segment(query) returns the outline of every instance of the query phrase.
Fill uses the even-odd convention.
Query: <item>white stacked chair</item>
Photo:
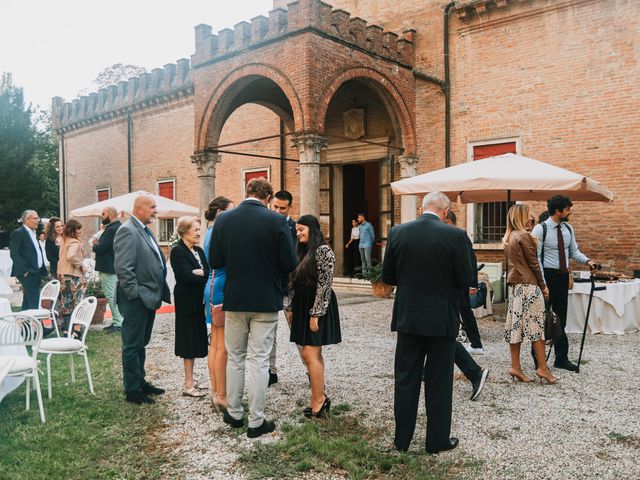
[[[38,402],[41,422],[45,423],[45,417],[39,380],[38,357],[39,350],[42,340],[42,326],[36,318],[19,313],[0,315],[0,355],[5,362],[10,365],[7,377],[26,377],[26,410],[30,410],[31,380],[36,391]],[[28,352],[27,347],[31,348],[31,353]]]
[[[50,280],[41,290],[39,302],[39,308],[35,309],[25,310],[19,313],[26,315],[32,316],[42,321],[51,317],[55,330],[57,338],[60,336],[57,323],[57,318],[55,308],[60,291],[60,282],[57,280]],[[43,301],[51,301],[51,307],[47,308],[43,306]]]
[[[91,374],[87,353],[86,338],[97,304],[97,299],[93,296],[89,296],[81,301],[75,308],[72,313],[68,332],[66,337],[62,337],[45,339],[41,342],[40,353],[47,355],[46,361],[47,367],[47,376],[48,398],[52,399],[51,359],[52,355],[69,355],[71,379],[75,384],[74,355],[78,355],[83,356],[89,385],[90,392],[94,395],[94,391]],[[73,338],[74,328],[76,325],[84,327],[80,338]]]

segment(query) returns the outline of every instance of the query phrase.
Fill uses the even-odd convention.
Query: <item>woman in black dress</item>
[[[56,217],[51,217],[45,230],[45,252],[50,265],[50,270],[51,278],[56,279],[57,277],[57,267],[59,260],[59,252],[62,241],[62,236],[64,225],[60,218]]]
[[[180,239],[176,246],[171,250],[170,259],[176,281],[174,291],[175,315],[175,354],[184,359],[185,379],[182,395],[194,397],[203,397],[207,394],[200,389],[193,377],[194,359],[207,357],[208,352],[207,331],[203,298],[203,294],[209,273],[209,268],[204,252],[197,244],[200,240],[201,228],[199,220],[195,217],[183,217],[178,219],[176,231]]]
[[[311,385],[311,405],[303,411],[306,417],[321,417],[329,413],[331,402],[324,392],[324,363],[321,346],[341,343],[341,334],[338,307],[335,294],[331,288],[335,264],[335,257],[330,247],[324,244],[324,239],[318,219],[311,215],[304,215],[297,221],[296,229],[299,240],[297,250],[299,264],[291,275],[286,313],[291,329],[290,341],[302,346],[302,357],[307,367]]]

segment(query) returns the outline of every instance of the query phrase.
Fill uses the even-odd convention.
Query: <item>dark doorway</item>
[[[351,221],[356,218],[359,212],[363,212],[368,222],[372,224],[374,228],[376,240],[379,236],[379,219],[380,215],[379,194],[379,161],[358,164],[348,164],[343,167],[344,190],[343,194],[344,246],[350,240],[352,225]],[[360,266],[359,253],[351,248],[345,249],[344,262],[344,272],[348,275],[353,275],[355,266]],[[380,261],[380,247],[375,245],[372,254],[374,260]]]

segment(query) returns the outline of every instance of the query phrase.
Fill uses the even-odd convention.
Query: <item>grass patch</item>
[[[121,341],[119,336],[92,330],[88,335],[89,357],[96,396],[90,394],[82,357],[75,357],[76,384],[71,383],[68,356],[56,356],[52,357],[53,400],[46,399],[46,374],[41,380],[46,420],[45,424],[40,423],[36,395],[31,393],[31,411],[25,411],[24,383],[0,403],[0,478],[9,478],[13,480],[122,478],[133,479],[176,478],[169,446],[161,443],[157,437],[162,427],[165,413],[163,405],[137,406],[124,402],[120,356]],[[45,357],[41,356],[41,370],[46,371]]]
[[[440,479],[477,478],[480,463],[457,454],[455,458],[431,455],[424,453],[402,453],[380,447],[380,441],[389,435],[387,430],[363,425],[357,417],[344,414],[352,408],[343,403],[333,408],[331,417],[320,421],[301,420],[298,424],[287,423],[282,426],[283,438],[275,443],[256,443],[253,448],[240,456],[239,463],[243,471],[251,478],[299,478],[301,474],[309,472],[343,474],[355,480],[371,478],[424,479]]]

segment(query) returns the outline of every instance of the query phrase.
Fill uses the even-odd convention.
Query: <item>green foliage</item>
[[[374,283],[382,281],[382,269],[383,267],[381,263],[377,263],[370,267],[356,267],[356,278],[371,281],[369,282]]]
[[[17,220],[25,209],[36,209],[42,218],[58,214],[59,209],[57,155],[57,144],[52,134],[50,117],[47,112],[37,111],[25,105],[22,89],[14,86],[10,74],[4,72],[0,85],[0,247],[6,245],[8,232],[18,226]]]
[[[383,427],[373,428],[361,423],[358,417],[343,414],[351,408],[347,405],[337,405],[328,419],[317,421],[302,420],[297,424],[286,424],[282,426],[283,438],[275,443],[255,443],[253,449],[242,454],[239,459],[241,467],[250,478],[299,478],[306,473],[329,474],[344,474],[353,479],[382,478],[415,479],[477,478],[480,463],[459,453],[454,457],[449,456],[444,459],[424,453],[403,453],[383,448],[378,444],[387,434]]]
[[[106,296],[104,293],[101,281],[99,276],[95,275],[87,282],[87,286],[85,292],[85,297],[90,296],[94,296],[97,298],[105,298]]]
[[[46,423],[40,423],[35,392],[31,397],[31,410],[25,411],[24,383],[0,403],[0,478],[16,480],[62,479],[139,479],[178,478],[172,467],[178,462],[171,452],[172,446],[163,444],[158,434],[164,423],[166,413],[162,404],[138,406],[125,402],[123,397],[120,353],[122,344],[119,335],[110,335],[97,330],[88,333],[89,355],[96,396],[89,392],[82,360],[76,356],[76,383],[70,382],[69,363],[67,356],[54,356],[52,360],[53,400],[46,399],[46,375],[41,381],[45,407]]]

